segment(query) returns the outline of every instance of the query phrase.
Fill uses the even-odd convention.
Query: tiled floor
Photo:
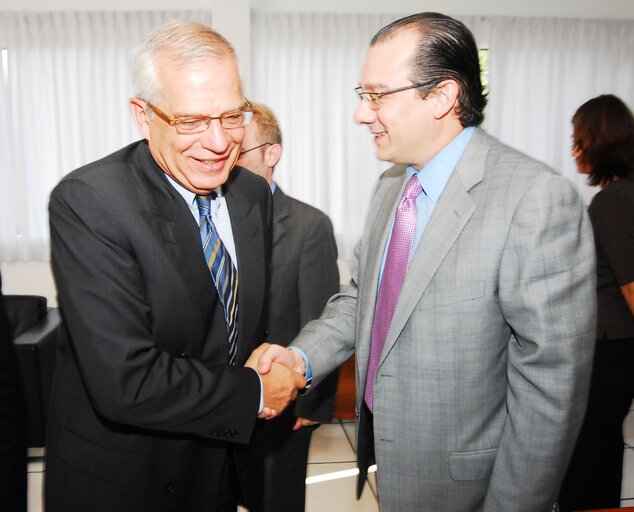
[[[309,455],[309,462],[307,482],[306,512],[322,512],[326,510],[330,512],[379,512],[378,499],[377,500],[375,474],[371,474],[369,478],[370,485],[365,486],[360,501],[355,500],[357,475],[355,451],[355,425],[353,421],[340,421],[321,426],[314,432]]]
[[[621,506],[634,507],[634,401],[629,413],[624,423],[624,435],[625,447],[621,499]]]
[[[370,475],[370,485],[366,485],[362,497],[358,502],[355,498],[356,475],[354,423],[350,421],[338,421],[327,425],[322,425],[314,434],[309,455],[309,459],[306,512],[380,512],[376,491],[375,473]],[[626,443],[622,492],[622,506],[634,506],[634,403],[633,408],[625,422],[624,431]],[[42,512],[41,497],[41,488],[44,475],[44,467],[41,450],[30,452],[29,475],[29,503],[28,512]]]

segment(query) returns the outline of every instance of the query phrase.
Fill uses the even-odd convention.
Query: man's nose
[[[360,101],[354,115],[354,121],[358,124],[369,124],[373,123],[376,119],[376,112],[369,107],[365,101]]]
[[[221,154],[225,152],[233,139],[228,132],[228,130],[222,127],[219,119],[212,119],[208,128],[204,131],[200,133],[200,141],[203,146],[217,154]]]

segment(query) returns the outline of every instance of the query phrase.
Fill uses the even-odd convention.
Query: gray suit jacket
[[[413,257],[387,337],[374,386],[374,437],[382,511],[487,512],[546,512],[552,508],[584,414],[591,367],[596,312],[593,237],[585,208],[573,185],[547,168],[477,129],[450,178]],[[320,320],[308,324],[295,343],[306,351],[317,379],[356,351],[357,405],[362,403],[370,345],[370,336],[381,260],[397,204],[404,187],[404,167],[395,166],[379,182],[353,264],[350,288],[331,299]],[[365,473],[367,461],[360,460],[361,475]]]
[[[331,221],[324,213],[313,207],[288,196],[277,185],[273,198],[273,242],[271,278],[268,309],[267,338],[285,346],[289,345],[303,326],[320,315],[328,299],[339,290],[339,274],[337,264],[337,248]],[[298,398],[292,413],[296,416],[322,422],[330,421],[334,406],[334,400],[338,379],[338,371],[334,371],[312,392]]]

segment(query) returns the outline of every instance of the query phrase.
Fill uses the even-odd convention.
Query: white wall
[[[304,11],[319,12],[336,12],[411,13],[423,11],[436,11],[448,14],[460,15],[554,17],[583,18],[634,18],[634,2],[630,0],[474,0],[347,0],[322,0],[315,2],[304,0],[251,0],[252,7],[273,11],[300,12]]]
[[[630,0],[455,0],[449,2],[445,0],[328,0],[233,0],[181,0],[177,3],[171,0],[0,0],[0,10],[31,11],[84,10],[147,10],[196,9],[212,8],[216,10],[225,10],[235,11],[237,4],[245,4],[249,7],[273,11],[312,12],[401,12],[436,11],[452,14],[475,15],[544,16],[593,18],[619,18],[634,19],[634,2]]]
[[[0,268],[2,276],[2,290],[5,295],[11,294],[22,295],[40,295],[46,297],[48,301],[48,306],[53,307],[57,305],[56,291],[49,262],[13,262],[0,264]]]

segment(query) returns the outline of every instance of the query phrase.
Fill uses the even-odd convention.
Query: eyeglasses
[[[223,113],[219,116],[193,116],[171,117],[166,114],[157,107],[149,102],[145,103],[157,116],[170,125],[175,127],[178,134],[194,134],[203,132],[208,129],[212,120],[219,120],[222,127],[226,129],[234,129],[244,127],[251,121],[253,114],[251,105],[245,98],[245,103],[238,109]]]
[[[274,144],[270,142],[266,142],[248,149],[242,150],[239,155],[240,156],[241,156],[247,153],[262,147],[264,146]]]
[[[373,110],[378,110],[381,105],[381,101],[384,96],[411,89],[425,87],[432,85],[436,85],[437,81],[434,80],[430,81],[417,83],[406,86],[379,92],[374,92],[364,91],[360,86],[355,88],[355,90],[359,96],[360,100],[364,101],[369,108]]]

